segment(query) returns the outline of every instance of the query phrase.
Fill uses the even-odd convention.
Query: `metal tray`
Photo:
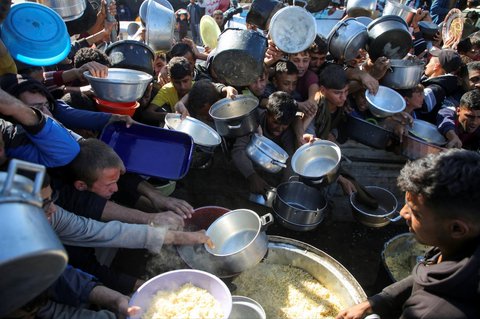
[[[184,177],[189,169],[192,158],[192,154],[194,146],[193,139],[187,134],[156,127],[139,124],[133,124],[130,128],[126,128],[125,123],[118,122],[107,125],[99,138],[114,149],[123,161],[127,171],[149,176],[172,180],[178,180]]]

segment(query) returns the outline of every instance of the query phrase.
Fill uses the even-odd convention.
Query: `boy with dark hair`
[[[297,91],[296,93],[296,87],[298,79],[298,70],[295,65],[290,61],[280,61],[275,64],[274,68],[274,72],[271,83],[267,84],[267,87],[265,93],[269,95],[274,92],[278,91],[282,91],[287,93],[291,95],[297,101],[301,99],[301,97]]]
[[[189,92],[194,82],[193,79],[193,70],[191,65],[185,57],[173,57],[168,63],[167,67],[170,79],[170,82],[164,85],[157,94],[144,112],[144,116],[153,120],[162,121],[164,120],[166,113],[174,112],[174,108],[176,103]]]
[[[448,142],[446,146],[448,148],[463,148],[473,150],[480,150],[480,90],[475,89],[466,93],[461,97],[460,104],[455,110],[451,108],[442,108],[437,115],[437,122],[438,130],[447,138]]]
[[[480,153],[463,150],[449,150],[438,154],[428,156],[407,164],[401,171],[398,180],[398,187],[405,192],[406,202],[400,213],[405,220],[410,230],[420,243],[435,247],[425,254],[426,259],[415,266],[410,276],[385,288],[382,292],[371,297],[366,301],[342,311],[337,315],[336,319],[363,318],[366,314],[374,312],[382,317],[395,314],[395,318],[456,319],[480,318],[480,310],[478,303],[480,296],[480,278],[478,274],[480,267],[480,217],[478,213],[480,205]]]
[[[310,58],[309,69],[317,74],[318,74],[322,66],[324,65],[328,51],[327,39],[320,35],[317,35],[313,43],[309,49]]]
[[[209,114],[209,109],[214,103],[220,99],[220,94],[210,80],[203,79],[194,83],[188,97],[187,104],[186,104],[188,111],[192,117],[196,118],[206,123],[211,123],[212,121]]]
[[[260,126],[264,136],[268,138],[280,146],[291,156],[295,149],[295,140],[292,125],[297,109],[297,102],[287,93],[278,91],[270,95],[266,109],[259,109]],[[235,143],[232,150],[232,158],[235,165],[244,177],[248,180],[249,190],[253,193],[265,194],[266,190],[271,186],[263,178],[275,179],[280,175],[275,176],[257,173],[252,162],[248,157],[246,151],[246,147],[250,140],[252,135],[248,135],[236,139]]]

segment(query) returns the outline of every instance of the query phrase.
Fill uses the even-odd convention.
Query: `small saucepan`
[[[366,190],[378,201],[378,207],[374,208],[363,203],[357,193],[352,193],[350,197],[350,202],[354,218],[364,225],[376,228],[385,226],[391,222],[399,221],[402,218],[397,211],[398,205],[396,197],[389,191],[383,188],[375,186],[365,186]]]

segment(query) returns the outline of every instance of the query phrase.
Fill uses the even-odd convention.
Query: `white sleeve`
[[[102,222],[76,215],[57,206],[57,210],[53,215],[51,221],[52,226],[62,243],[73,246],[92,247],[106,247],[146,249],[154,253],[159,253],[164,241],[165,235],[168,229],[167,227],[152,227],[147,225],[123,223],[118,221],[111,221],[107,223]]]

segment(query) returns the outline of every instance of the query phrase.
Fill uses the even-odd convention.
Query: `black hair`
[[[293,62],[289,61],[278,61],[275,65],[274,69],[275,73],[275,75],[280,74],[298,74],[298,70],[296,66]]]
[[[463,94],[460,100],[459,107],[461,107],[476,110],[480,110],[480,91],[476,89],[474,89]]]
[[[166,53],[167,61],[169,61],[174,57],[183,57],[188,54],[186,53],[191,53],[194,58],[195,54],[193,50],[188,44],[184,43],[177,43]]]
[[[269,114],[273,115],[274,118],[282,124],[290,124],[295,117],[297,110],[297,103],[290,94],[282,91],[278,91],[273,93],[269,96],[268,101],[266,107]]]
[[[328,53],[328,49],[327,40],[326,38],[320,35],[317,35],[314,41],[310,47],[309,49],[310,53],[321,54],[326,54]]]
[[[74,68],[78,68],[89,62],[90,62],[94,61],[107,66],[109,67],[110,65],[110,61],[108,56],[103,52],[97,49],[93,48],[81,48],[75,53],[73,61],[74,65]]]
[[[411,98],[413,93],[419,92],[423,92],[424,88],[424,87],[421,83],[418,84],[412,88],[406,89],[397,89],[396,91],[404,97],[406,97]]]
[[[469,72],[472,71],[476,71],[480,70],[480,61],[474,61],[467,63],[467,68]]]
[[[169,62],[167,66],[171,79],[178,79],[176,80],[182,79],[187,76],[192,76],[193,72],[191,65],[188,60],[184,57],[173,57]]]
[[[203,80],[196,81],[189,92],[188,102],[187,103],[189,112],[193,117],[197,116],[199,110],[207,106],[208,105],[209,107],[217,101],[218,101],[220,97],[217,90],[210,80],[206,79],[201,79]]]
[[[323,86],[328,89],[332,89],[339,90],[344,89],[347,84],[348,84],[348,80],[344,69],[341,65],[333,63],[329,63],[324,66],[321,70],[319,76],[319,85]]]
[[[401,171],[397,181],[399,187],[402,191],[422,196],[424,200],[425,205],[433,210],[440,217],[450,218],[467,217],[470,221],[480,222],[480,214],[478,214],[478,207],[480,207],[480,154],[472,151],[455,149],[451,149],[437,154],[430,154],[422,158],[412,162],[407,163]]]

